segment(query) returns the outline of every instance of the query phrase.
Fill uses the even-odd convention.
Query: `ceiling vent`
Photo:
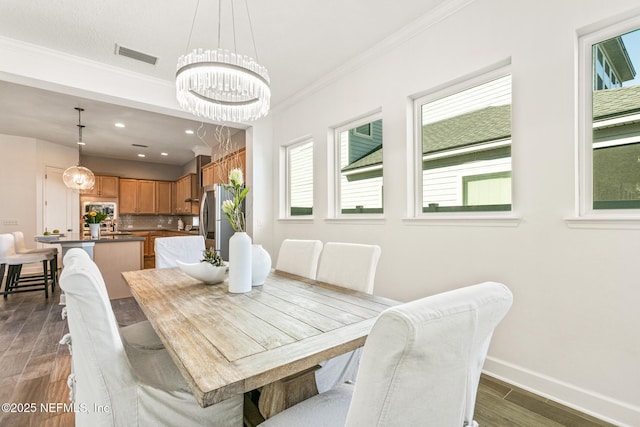
[[[131,145],[135,147],[148,148],[148,145],[139,144],[134,143]]]
[[[158,58],[154,56],[130,49],[116,44],[115,47],[115,54],[118,55],[123,56],[153,65],[156,65]]]

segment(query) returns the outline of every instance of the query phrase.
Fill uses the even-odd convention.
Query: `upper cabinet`
[[[156,181],[156,213],[161,214],[173,214],[172,197],[172,182],[168,181]]]
[[[119,185],[120,194],[119,201],[119,210],[120,214],[156,214],[156,181],[129,179],[121,178]]]
[[[176,181],[176,205],[175,214],[190,214],[197,215],[199,212],[199,203],[192,200],[197,199],[198,194],[196,174],[189,174]]]
[[[81,192],[82,195],[93,196],[105,197],[112,198],[117,198],[119,190],[119,177],[114,176],[95,175],[95,184],[92,190],[84,191]]]
[[[211,185],[221,183],[227,183],[229,171],[234,168],[239,168],[243,171],[243,176],[246,176],[246,151],[244,147],[236,152],[228,155],[222,159],[208,164],[202,168],[202,180],[203,186]]]

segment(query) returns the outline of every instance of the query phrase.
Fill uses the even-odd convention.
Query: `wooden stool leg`
[[[51,287],[52,293],[55,289],[56,284],[57,285],[58,276],[57,265],[58,261],[57,254],[54,254],[53,260],[50,262],[50,266],[52,279],[52,283]]]
[[[49,299],[48,298],[48,288],[49,280],[48,269],[47,264],[48,264],[47,260],[43,260],[42,262],[43,266],[43,278],[44,284],[45,298]]]
[[[3,279],[4,281],[5,265],[7,264],[0,264],[0,288],[1,290]],[[5,281],[4,299],[8,298],[7,297],[6,291],[6,287],[8,284],[8,280]]]

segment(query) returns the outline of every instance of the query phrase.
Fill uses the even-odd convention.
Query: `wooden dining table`
[[[270,273],[264,284],[242,294],[229,293],[227,282],[215,285],[207,285],[175,268],[132,271],[122,273],[140,307],[155,330],[201,406],[205,407],[239,394],[263,387],[274,387],[300,375],[312,376],[319,363],[362,346],[377,317],[384,310],[399,303],[396,301],[276,271]],[[266,418],[317,391],[305,392],[287,402],[263,400],[264,388],[260,398],[260,410]]]

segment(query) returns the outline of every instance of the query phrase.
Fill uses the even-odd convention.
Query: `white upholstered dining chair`
[[[200,407],[180,373],[165,350],[148,350],[126,347],[120,337],[117,324],[105,289],[99,282],[100,272],[95,264],[83,250],[72,247],[64,257],[64,266],[59,283],[66,296],[66,309],[70,337],[65,337],[64,341],[70,344],[72,352],[72,374],[69,379],[72,399],[80,410],[75,413],[76,425],[91,426],[136,426],[159,425],[241,427],[243,417],[243,396],[239,395],[206,408]]]
[[[316,280],[371,294],[373,293],[375,274],[381,251],[380,246],[349,243],[328,242],[323,249],[320,260]],[[347,381],[355,381],[362,352],[362,347],[353,351],[346,353],[321,363],[321,368],[315,372],[317,390],[321,393]]]
[[[309,240],[285,239],[281,244],[275,269],[315,280],[318,266],[318,262],[323,246],[321,240]]]
[[[186,263],[196,263],[202,260],[203,254],[205,250],[205,241],[203,236],[199,235],[195,236],[180,236],[156,238],[154,243],[155,259],[155,268],[168,268],[177,267],[176,260]]]
[[[54,259],[53,252],[49,251],[44,252],[24,253],[16,253],[15,237],[10,233],[0,234],[0,287],[4,278],[4,286],[3,295],[6,300],[8,294],[43,290],[47,299],[49,295],[49,284],[53,292],[55,283],[54,272],[51,266]],[[41,263],[42,268],[42,273],[36,272],[25,273],[22,266],[33,267]]]
[[[367,339],[356,385],[343,384],[327,392],[313,397],[280,413],[263,423],[262,427],[377,426],[399,427],[418,426],[458,427],[477,425],[473,419],[477,389],[481,372],[494,329],[504,317],[512,304],[512,295],[506,286],[492,281],[436,295],[387,309],[378,318]]]

